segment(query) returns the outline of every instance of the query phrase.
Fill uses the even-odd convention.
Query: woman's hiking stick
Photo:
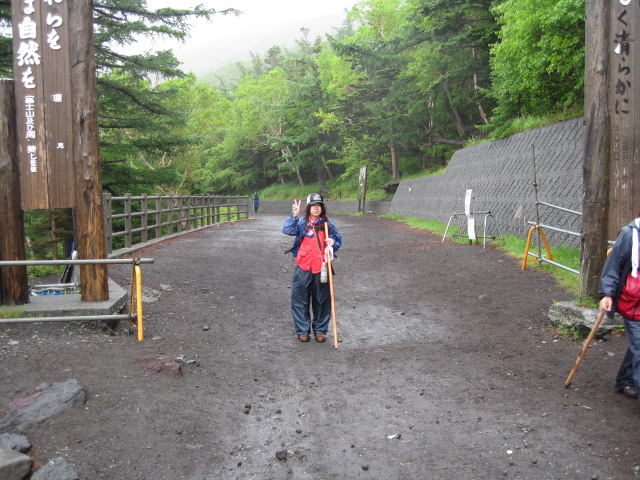
[[[582,360],[591,344],[592,339],[599,327],[604,317],[605,312],[601,312],[598,317],[589,335],[585,341],[582,348],[581,352],[576,361],[574,366],[565,382],[565,387],[568,388],[571,384],[573,378]]]
[[[330,292],[331,305],[332,323],[334,343],[334,348],[338,350],[338,340],[337,325],[335,309],[334,285],[333,282],[333,274],[331,262],[331,258],[328,257],[327,260],[328,276],[329,280]],[[328,239],[329,237],[328,222],[325,222],[325,238]]]

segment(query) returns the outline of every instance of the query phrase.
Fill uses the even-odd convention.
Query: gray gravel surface
[[[548,274],[530,266],[522,273],[519,261],[491,248],[439,242],[441,238],[385,218],[334,216],[344,242],[334,266],[339,348],[334,350],[331,330],[326,344],[297,342],[290,314],[289,295],[294,262],[285,252],[293,240],[279,233],[284,217],[264,214],[253,220],[204,229],[138,252],[135,256],[155,258],[155,264],[143,265],[145,338],[141,343],[121,323],[112,336],[95,326],[75,323],[0,326],[0,411],[41,383],[77,379],[89,395],[85,406],[50,418],[26,429],[37,466],[57,457],[65,458],[82,479],[497,479],[633,479],[639,472],[640,454],[637,445],[640,404],[614,392],[612,381],[625,349],[624,337],[614,337],[593,345],[568,390],[563,384],[582,346],[551,331],[546,321],[551,302],[568,298]],[[184,361],[180,378],[143,369],[136,357],[161,353]],[[110,276],[128,289],[130,270],[112,266]]]

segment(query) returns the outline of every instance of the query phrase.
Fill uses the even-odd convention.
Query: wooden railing
[[[110,194],[103,194],[103,212],[107,253],[113,253],[114,243],[119,243],[121,248],[131,248],[134,244],[147,242],[151,240],[225,222],[247,218],[249,213],[249,196],[188,195],[166,196],[149,196],[145,194],[138,196],[127,194],[122,197],[114,197]],[[114,240],[123,237],[122,241]]]

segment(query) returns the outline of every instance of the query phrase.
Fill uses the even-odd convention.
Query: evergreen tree
[[[157,184],[179,184],[181,177],[173,167],[163,168],[159,163],[177,147],[197,141],[192,137],[166,135],[167,130],[175,132],[178,125],[185,125],[186,115],[183,109],[176,109],[170,98],[177,92],[158,83],[164,80],[183,77],[179,62],[171,50],[136,54],[124,53],[125,49],[135,44],[137,37],[162,37],[182,41],[188,36],[191,20],[201,18],[211,19],[214,14],[240,13],[232,9],[218,11],[197,6],[192,9],[163,8],[155,11],[148,10],[146,0],[95,0],[93,16],[97,78],[97,93],[99,101],[99,121],[104,188],[113,193],[152,191]],[[12,52],[10,31],[11,19],[11,1],[0,3],[0,35],[0,72],[6,76],[12,76]]]

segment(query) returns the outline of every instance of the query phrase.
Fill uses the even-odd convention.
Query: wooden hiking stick
[[[333,286],[333,274],[331,262],[331,258],[328,256],[327,261],[328,274],[330,290],[331,308],[332,320],[332,324],[334,343],[334,348],[338,350],[338,340],[337,325],[335,309],[334,284]],[[325,236],[327,240],[329,237],[328,221],[324,222],[325,228]]]
[[[604,317],[605,312],[601,312],[598,317],[589,335],[584,343],[580,354],[576,360],[575,364],[568,377],[565,382],[565,388],[569,388],[569,387],[576,372],[591,343],[593,337],[597,331]]]

